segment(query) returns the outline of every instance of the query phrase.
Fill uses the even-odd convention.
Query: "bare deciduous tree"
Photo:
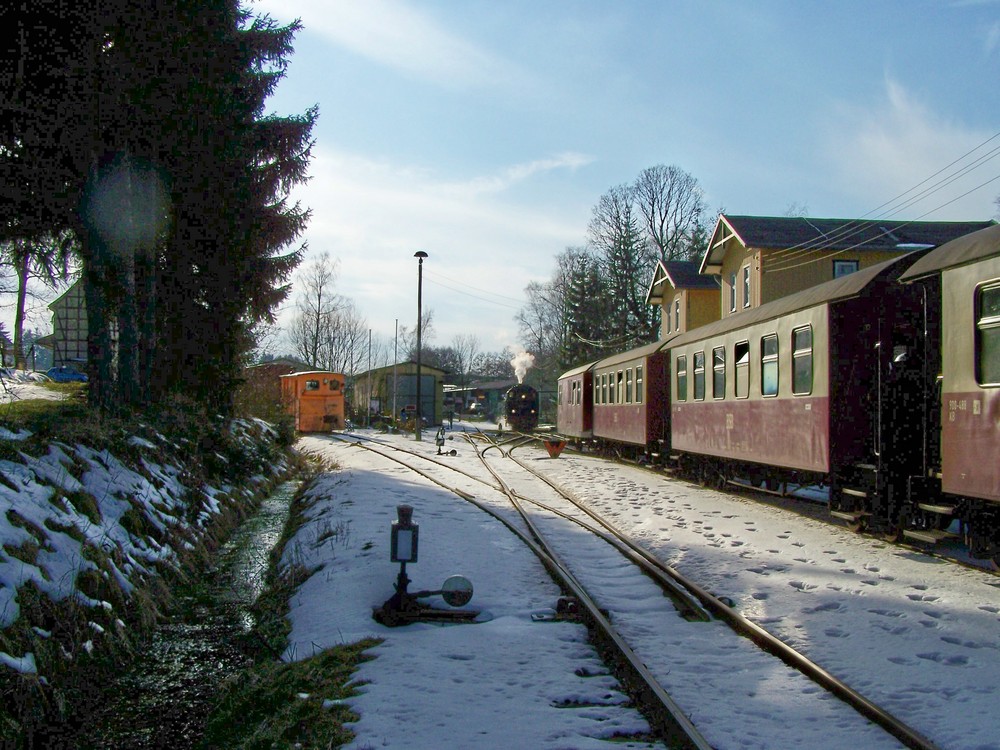
[[[460,379],[459,385],[464,388],[467,383],[468,374],[471,373],[472,365],[480,350],[480,341],[478,337],[472,334],[466,335],[457,335],[453,338],[452,345],[456,365]]]
[[[667,166],[660,164],[641,171],[633,186],[634,199],[644,222],[644,227],[648,238],[658,251],[660,260],[666,261],[691,259],[693,253],[698,252],[696,241],[703,224],[706,208],[703,192],[696,178],[677,166]]]
[[[296,302],[298,314],[293,321],[288,334],[296,355],[313,367],[319,367],[322,361],[331,359],[329,352],[323,350],[331,338],[329,327],[335,314],[345,303],[344,299],[333,291],[337,273],[337,262],[330,260],[329,254],[324,252],[299,274],[298,281],[302,290]]]

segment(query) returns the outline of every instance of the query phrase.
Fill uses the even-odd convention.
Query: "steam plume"
[[[514,369],[519,384],[523,383],[524,378],[528,369],[534,364],[534,356],[526,351],[522,351],[514,356],[510,362]]]

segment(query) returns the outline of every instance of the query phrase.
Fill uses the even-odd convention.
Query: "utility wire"
[[[439,286],[455,293],[471,297],[483,302],[512,309],[519,309],[524,303],[517,305],[490,299],[486,299],[481,295],[487,292],[479,291],[479,294],[452,287],[437,280],[429,279],[431,280],[424,279],[434,285]]]
[[[914,186],[865,214],[857,220],[847,223],[836,230],[819,238],[808,240],[778,251],[772,258],[777,259],[784,258],[788,259],[823,247],[818,242],[829,244],[848,239],[869,228],[869,224],[862,223],[868,217],[873,216],[872,221],[891,216],[945,187],[972,170],[993,159],[1000,153],[1000,145],[994,148],[957,172],[935,183],[900,205],[894,206],[900,200],[1000,137],[998,132]],[[890,206],[894,207],[873,217],[879,210]]]
[[[789,270],[823,260],[825,260],[855,249],[865,244],[862,242],[850,247],[826,254],[821,258],[812,259],[793,265],[780,268],[769,268],[768,272],[782,271]],[[966,192],[938,206],[913,220],[918,221],[924,217],[941,209],[995,181],[1000,179],[1000,175],[997,175]],[[911,222],[906,222],[905,226]]]

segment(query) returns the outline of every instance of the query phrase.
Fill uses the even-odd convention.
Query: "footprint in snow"
[[[769,594],[766,592],[756,592],[751,595],[753,599],[761,601],[769,599]]]
[[[932,602],[936,601],[940,598],[935,596],[930,595],[912,594],[908,594],[907,597],[909,599],[916,602]]]
[[[842,573],[851,575],[856,574],[856,570],[852,568],[845,568],[841,569]]]
[[[867,610],[869,613],[887,617],[896,618],[901,618],[906,617],[904,613],[899,611],[876,608]]]
[[[979,609],[992,614],[996,614],[1000,613],[1000,607],[992,605],[982,605],[977,608]]]
[[[942,636],[941,640],[952,645],[964,647],[970,649],[980,649],[984,645],[973,641],[962,641],[961,639],[950,636]]]
[[[947,666],[967,666],[969,662],[969,657],[962,655],[952,655],[950,656],[944,655],[938,652],[925,653],[917,654],[917,657]]]
[[[839,564],[842,564],[846,562],[846,558],[833,558],[832,561]]]
[[[838,628],[827,628],[824,632],[828,637],[835,638],[842,638],[849,637],[849,633],[845,632]]]
[[[804,592],[814,590],[816,587],[816,585],[806,582],[802,581],[789,581],[788,585],[800,591]]]
[[[878,580],[870,579],[864,579],[860,582],[863,584],[871,586],[876,586],[880,585]]]

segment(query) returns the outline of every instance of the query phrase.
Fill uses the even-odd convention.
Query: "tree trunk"
[[[29,259],[27,252],[17,259],[18,290],[13,335],[13,341],[15,369],[26,369],[26,361],[23,344],[23,331],[25,316],[25,306],[29,267]]]

